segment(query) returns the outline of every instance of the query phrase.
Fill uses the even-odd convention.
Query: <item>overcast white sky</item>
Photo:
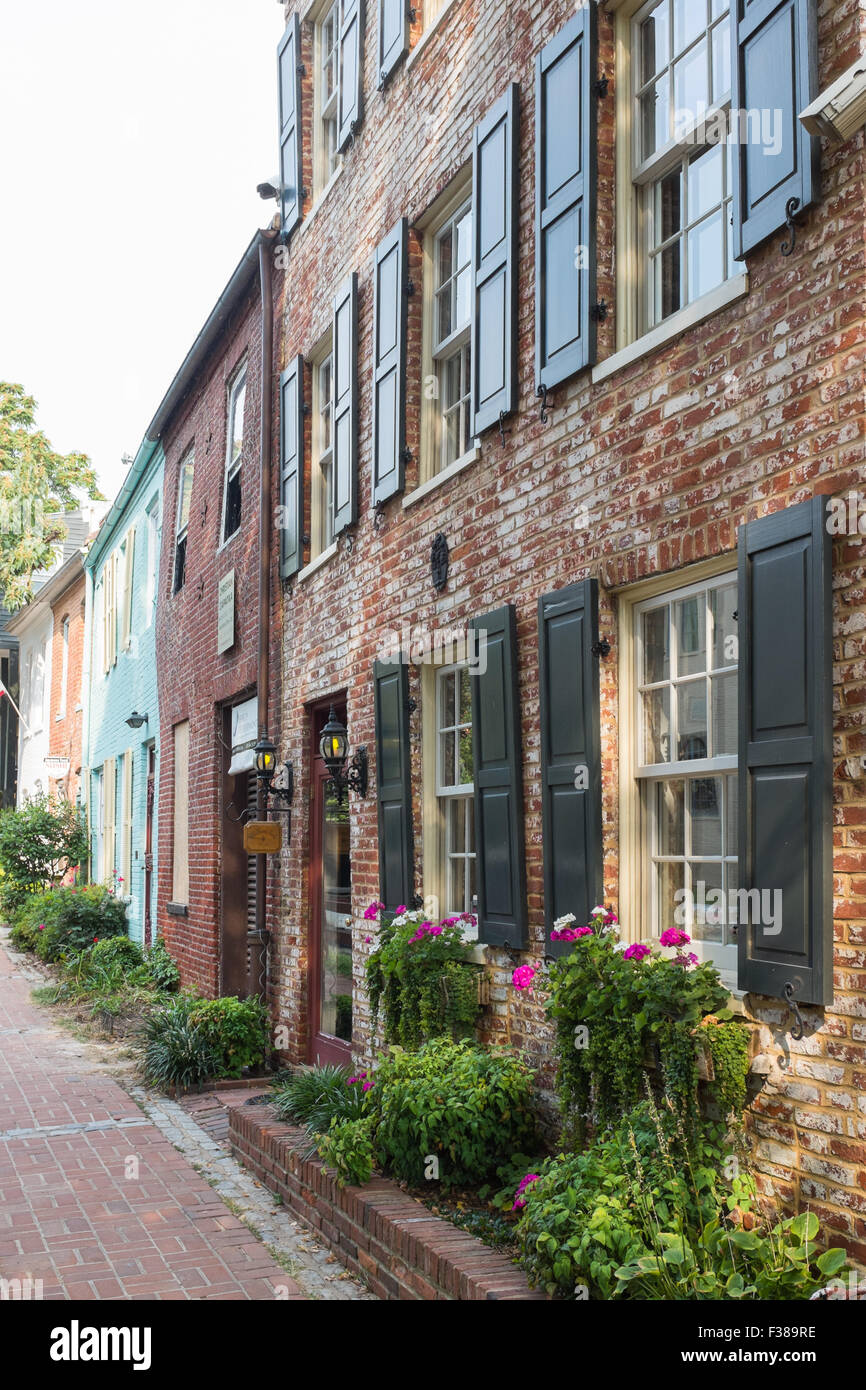
[[[0,0],[0,379],[22,382],[39,404],[38,421],[58,450],[88,452],[109,498],[123,479],[122,454],[134,455],[165,390],[256,229],[269,223],[277,204],[261,202],[255,187],[277,170],[276,47],[284,26],[279,0],[73,0]]]

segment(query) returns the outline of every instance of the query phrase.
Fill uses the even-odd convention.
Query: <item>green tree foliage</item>
[[[59,513],[80,507],[83,495],[91,500],[103,500],[89,459],[81,453],[59,454],[36,424],[36,401],[18,384],[0,381],[0,591],[9,610],[25,604],[32,595],[32,573],[51,566],[57,545],[64,539],[65,529]]]

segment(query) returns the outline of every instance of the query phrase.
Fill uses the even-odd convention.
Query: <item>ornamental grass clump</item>
[[[374,1021],[383,1014],[385,1041],[413,1050],[431,1039],[444,1036],[456,1039],[472,1036],[480,1010],[478,987],[480,968],[470,960],[472,944],[465,939],[465,931],[476,923],[471,914],[445,918],[438,922],[428,921],[422,913],[399,906],[394,917],[385,916],[383,903],[372,903],[364,914],[367,921],[380,920],[377,945],[367,960],[367,986]]]

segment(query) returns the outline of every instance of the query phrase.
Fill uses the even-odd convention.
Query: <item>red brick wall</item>
[[[601,583],[601,627],[614,648],[602,668],[605,897],[616,905],[619,873],[617,614],[613,588],[662,571],[672,573],[705,556],[734,552],[739,524],[812,495],[863,488],[864,195],[864,135],[822,153],[823,195],[802,221],[794,255],[784,260],[776,237],[749,259],[750,294],[682,337],[595,386],[586,371],[551,395],[549,423],[541,425],[534,393],[534,55],[574,11],[573,3],[470,4],[463,0],[409,71],[399,70],[382,94],[376,90],[376,17],[370,5],[365,56],[366,116],[329,197],[293,236],[279,365],[310,350],[329,326],[332,294],[351,269],[359,272],[360,521],[334,559],[302,584],[292,581],[284,593],[283,754],[294,759],[299,788],[309,786],[309,703],[346,689],[350,740],[375,752],[371,673],[382,632],[408,623],[451,628],[506,602],[517,606],[528,891],[533,953],[542,951],[543,935],[536,611],[538,595],[593,573]],[[415,222],[470,159],[472,128],[512,79],[521,88],[519,324],[519,408],[504,448],[495,429],[484,436],[481,460],[407,511],[394,498],[376,531],[371,507],[371,382],[374,248],[402,213]],[[818,1030],[798,1045],[786,1037],[787,1017],[778,1002],[756,1002],[756,1014],[777,1027],[763,1039],[786,1063],[755,1108],[756,1150],[766,1186],[794,1205],[811,1200],[861,1259],[866,1250],[866,785],[843,774],[845,758],[866,754],[866,603],[863,542],[855,539],[834,546],[837,998],[827,1015],[809,1011]],[[299,809],[290,850],[283,855],[283,906],[273,973],[279,1020],[290,1032],[289,1057],[306,1057],[309,825]],[[368,1054],[371,1041],[363,987],[363,909],[378,891],[375,795],[352,799],[352,870],[356,933],[356,1050]],[[600,330],[600,360],[612,352],[616,333],[614,83],[599,107],[599,293],[615,311]],[[515,998],[505,956],[490,953],[497,967],[485,1035],[522,1044],[550,1080],[549,1036],[536,1001]],[[822,88],[858,53],[862,19],[853,3],[820,6],[820,76]],[[408,446],[418,460],[421,293],[410,299]],[[421,708],[411,717],[417,889],[423,882],[421,826]],[[430,544],[444,530],[451,548],[451,575],[443,595],[429,581]],[[599,67],[614,74],[613,20],[601,13]],[[304,27],[305,105],[309,138],[311,50]],[[573,520],[582,503],[590,506],[591,526],[577,533]],[[416,243],[412,273],[417,287],[422,279]],[[407,492],[418,480],[415,461],[407,469]],[[411,693],[420,702],[420,683],[413,667]]]
[[[69,773],[65,779],[49,779],[52,791],[62,787],[69,800],[75,802],[79,793],[82,752],[82,681],[84,649],[85,579],[82,573],[52,605],[53,625],[51,670],[52,674],[49,710],[49,755],[70,758]],[[60,713],[63,655],[62,625],[65,618],[69,618],[68,662],[65,713],[61,719],[57,717]]]
[[[242,302],[224,326],[219,341],[164,432],[165,470],[157,634],[160,722],[158,892],[158,924],[180,965],[183,982],[213,996],[219,991],[220,855],[223,819],[221,772],[223,761],[221,705],[256,691],[258,666],[259,505],[261,397],[261,300],[257,271]],[[190,720],[189,900],[187,917],[170,916],[165,908],[172,899],[173,865],[174,725]],[[242,516],[240,530],[220,549],[226,444],[228,384],[245,355],[247,366],[242,473]],[[187,541],[185,585],[173,595],[177,498],[180,463],[191,444],[195,444],[195,470]],[[274,556],[270,629],[272,737],[279,732],[280,605],[277,552]],[[217,590],[221,577],[235,569],[235,645],[222,655],[217,653]],[[276,457],[278,382],[275,378],[273,423]],[[273,293],[279,301],[281,276],[276,273]],[[277,499],[277,480],[274,476],[273,506]]]

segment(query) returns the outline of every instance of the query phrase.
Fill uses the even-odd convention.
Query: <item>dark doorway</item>
[[[328,716],[329,704],[314,711],[312,760],[309,979],[310,1042],[309,1059],[314,1062],[348,1063],[351,1059],[352,1021],[352,965],[350,813],[348,792],[340,798],[329,784],[328,774],[317,745]],[[335,702],[337,717],[345,722],[345,705]]]
[[[154,858],[153,853],[153,843],[155,792],[156,754],[155,745],[150,744],[145,748],[147,773],[146,790],[146,815],[144,869],[144,944],[149,948],[153,942],[153,916],[152,911]]]
[[[243,831],[245,820],[255,818],[257,780],[253,771],[242,771],[233,775],[229,772],[232,760],[231,736],[232,732],[231,707],[223,710],[222,764],[223,768],[222,791],[220,889],[220,994],[247,998],[250,992],[249,936],[256,928],[256,888],[259,857],[248,855],[243,848]]]

